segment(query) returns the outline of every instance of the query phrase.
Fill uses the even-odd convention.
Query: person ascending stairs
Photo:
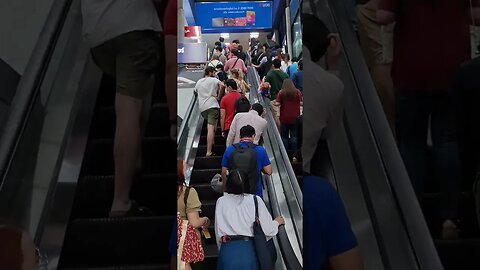
[[[210,156],[215,155],[212,151],[213,143],[214,145],[215,132],[219,118],[219,113],[218,94],[220,90],[224,87],[223,83],[215,77],[215,68],[211,67],[207,67],[205,70],[204,78],[202,78],[196,83],[195,90],[198,94],[199,109],[200,109],[202,117],[207,121],[207,149],[206,156]]]
[[[138,205],[130,199],[130,191],[136,172],[141,170],[141,142],[149,113],[155,78],[154,73],[160,61],[160,41],[157,34],[163,30],[156,10],[152,1],[124,0],[119,1],[107,0],[82,0],[83,30],[84,37],[92,49],[92,55],[94,60],[104,73],[116,79],[116,93],[115,100],[116,126],[114,144],[115,184],[114,197],[109,216],[118,216],[148,214],[149,210]]]
[[[245,191],[251,194],[255,194],[263,198],[262,183],[261,173],[264,173],[268,175],[272,175],[272,167],[266,149],[253,143],[255,136],[255,130],[251,125],[246,125],[240,129],[240,142],[236,144],[231,145],[226,149],[221,162],[222,168],[222,173],[223,185],[225,186],[227,171],[230,170],[236,169],[248,174],[248,187]]]
[[[277,234],[279,226],[285,224],[283,216],[276,217],[273,221],[263,200],[257,196],[250,194],[250,192],[244,188],[248,186],[248,174],[237,170],[231,170],[226,183],[226,194],[217,200],[215,212],[215,231],[217,244],[220,250],[217,266],[217,270],[255,270],[260,269],[253,240],[254,232],[253,225],[256,219],[256,207],[258,210],[258,219],[265,235],[271,245],[268,247],[274,248],[271,238]],[[275,260],[274,250],[271,250],[272,254],[272,265]],[[257,207],[255,204],[256,199]]]

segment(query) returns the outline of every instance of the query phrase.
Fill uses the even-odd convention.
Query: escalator
[[[169,137],[168,107],[161,87],[157,87],[150,117],[143,140],[142,175],[135,180],[131,191],[132,199],[140,204],[148,207],[154,212],[155,216],[141,217],[107,218],[113,196],[114,183],[113,148],[113,140],[115,125],[114,101],[115,89],[114,83],[105,77],[100,88],[92,124],[75,197],[72,211],[59,264],[59,269],[89,268],[131,266],[129,269],[169,269],[168,244],[169,236],[175,216],[176,208],[173,192],[176,175],[175,162],[162,156],[175,153],[175,143]]]
[[[187,165],[187,183],[196,189],[202,203],[202,215],[209,217],[213,221],[210,230],[213,238],[205,242],[205,260],[202,264],[205,269],[214,269],[216,265],[216,259],[218,255],[218,249],[215,241],[214,230],[215,202],[222,194],[215,193],[210,186],[210,182],[214,175],[221,172],[221,163],[222,155],[226,149],[225,140],[221,135],[220,128],[217,128],[213,151],[218,156],[206,157],[206,123],[198,111],[198,104],[194,95],[182,125],[178,142],[178,149],[179,157],[185,160]],[[302,230],[295,227],[301,226],[298,216],[302,213],[290,213],[281,181],[283,176],[285,181],[291,181],[285,175],[279,171],[279,167],[284,168],[287,160],[278,160],[272,153],[270,138],[274,127],[270,124],[269,130],[263,135],[267,152],[271,158],[275,176],[270,177],[264,176],[264,198],[273,215],[283,214],[288,221],[287,229],[280,227],[276,240],[278,257],[276,269],[301,269],[301,239],[297,236]],[[250,91],[250,102],[259,102],[259,98],[254,91]],[[249,83],[252,84],[252,90],[258,87],[259,80],[253,81],[253,77],[249,76]],[[299,201],[292,195],[292,199],[298,208]],[[278,141],[274,143],[278,146]],[[293,223],[293,219],[298,220]]]
[[[169,129],[168,112],[164,90],[163,66],[159,68],[150,117],[143,140],[142,167],[134,182],[131,195],[139,204],[149,207],[153,212],[153,216],[112,218],[107,218],[113,197],[113,140],[115,125],[114,101],[115,85],[112,79],[102,75],[91,59],[88,46],[83,42],[80,1],[55,1],[30,62],[20,84],[14,100],[15,105],[6,124],[10,133],[3,135],[0,150],[2,184],[0,188],[0,217],[9,219],[29,232],[45,258],[47,269],[170,269],[168,246],[175,218],[176,208],[175,197],[176,161],[170,158],[176,153],[175,142],[169,139]]]

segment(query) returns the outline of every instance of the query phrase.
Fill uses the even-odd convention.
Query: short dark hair
[[[220,37],[219,40],[220,42],[224,42],[224,38],[222,37]]]
[[[222,70],[223,72],[224,68],[224,67],[222,63],[218,63],[215,68],[218,68]]]
[[[215,72],[215,68],[210,66],[207,66],[205,69],[205,73],[204,75],[206,76],[210,74],[210,73],[214,73]]]
[[[281,60],[276,58],[273,60],[273,64],[274,68],[278,68],[277,69],[281,67]]]
[[[240,130],[240,138],[250,138],[254,136],[255,134],[255,129],[250,125],[245,125],[247,126],[243,126]]]
[[[264,110],[263,106],[259,103],[256,103],[252,105],[252,110],[255,110],[258,114],[260,116],[262,115]]]
[[[273,38],[273,34],[269,33],[267,36],[267,39],[272,39]]]
[[[267,49],[269,49],[270,48],[268,44],[266,43],[265,43],[261,46],[264,47]]]
[[[298,63],[298,68],[299,70],[303,70],[303,60],[300,60]]]
[[[214,49],[218,50],[220,52],[224,51],[222,50],[224,49],[220,46],[219,46]]]
[[[250,190],[249,183],[248,175],[245,171],[235,170],[230,170],[228,176],[226,184],[226,189],[225,191],[230,194],[239,195],[241,195],[245,193],[245,191]]]
[[[225,86],[227,87],[231,87],[232,89],[237,90],[238,88],[238,86],[235,80],[233,79],[227,79],[225,82]]]
[[[239,52],[242,52],[243,51],[243,47],[240,43],[237,48]]]
[[[231,42],[234,43],[235,43],[239,44],[240,43],[238,39],[236,39]]]
[[[322,20],[311,14],[304,13],[302,17],[302,25],[303,29],[302,40],[303,44],[307,47],[310,52],[312,61],[316,62],[325,55],[326,52],[330,43],[328,36],[331,33],[327,27]]]
[[[292,60],[292,62],[298,62],[298,58],[297,57],[293,57]]]
[[[219,41],[217,41],[213,44],[216,46],[221,46],[221,42]]]

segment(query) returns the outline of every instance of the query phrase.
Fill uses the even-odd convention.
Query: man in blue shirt
[[[269,158],[265,149],[261,146],[256,145],[254,149],[256,153],[257,165],[257,173],[259,176],[257,183],[257,188],[255,194],[263,198],[262,183],[261,172],[262,172],[268,175],[272,175],[272,167]],[[255,137],[255,130],[251,125],[246,125],[240,129],[240,138],[239,147],[245,148],[252,143]],[[226,177],[229,166],[229,160],[232,154],[235,150],[234,145],[230,145],[226,150],[223,156],[222,163],[222,181],[226,181]]]
[[[298,69],[294,74],[292,80],[296,88],[303,92],[303,62],[301,59],[298,63]]]

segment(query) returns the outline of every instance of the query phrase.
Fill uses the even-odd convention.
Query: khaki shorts
[[[376,18],[376,8],[372,0],[366,4],[357,6],[358,28],[360,43],[365,58],[367,62],[368,67],[371,68],[377,65],[388,65],[392,63],[393,59],[393,33],[394,25],[392,24],[386,26],[382,26],[375,22]]]
[[[92,56],[94,60],[103,72],[112,77],[116,78],[116,92],[125,95],[136,98],[143,99],[153,91],[155,81],[154,74],[159,64],[161,52],[161,43],[155,32],[151,31],[134,31],[119,36],[107,41],[99,46],[92,48]]]
[[[216,126],[218,122],[219,116],[219,108],[211,108],[201,112],[202,117],[207,120],[207,123],[211,125]]]

